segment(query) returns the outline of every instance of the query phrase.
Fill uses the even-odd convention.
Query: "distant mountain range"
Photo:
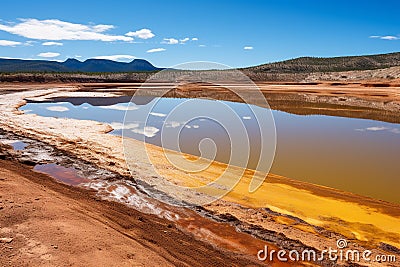
[[[291,74],[301,75],[301,74],[321,72],[333,72],[363,70],[372,70],[400,66],[400,52],[395,53],[383,54],[376,55],[351,56],[324,58],[310,57],[304,57],[272,63],[269,63],[240,69],[250,76],[258,75]],[[75,59],[69,59],[63,62],[39,60],[1,59],[0,60],[0,72],[67,72],[96,73],[141,72],[158,71],[163,69],[154,66],[149,62],[143,59],[136,59],[128,63],[101,59],[89,59],[82,62]]]
[[[162,70],[154,66],[148,61],[141,59],[135,59],[129,63],[112,61],[103,59],[89,59],[82,62],[75,59],[68,59],[63,62],[40,60],[3,59],[0,59],[0,72],[90,72],[94,73],[107,72],[131,72],[154,71]]]

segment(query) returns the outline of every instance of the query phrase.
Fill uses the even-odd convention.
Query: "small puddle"
[[[78,185],[82,183],[86,183],[90,181],[89,179],[82,177],[78,174],[77,170],[73,168],[68,168],[58,165],[54,163],[49,163],[51,164],[41,164],[35,165],[34,169],[35,171],[47,174],[60,181],[67,184],[72,185]]]
[[[15,151],[17,151],[24,150],[25,148],[28,144],[25,143],[25,142],[17,140],[1,140],[1,143],[8,145],[11,145]]]

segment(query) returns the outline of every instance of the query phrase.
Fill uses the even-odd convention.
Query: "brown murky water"
[[[35,165],[34,170],[38,172],[44,173],[49,175],[64,183],[71,185],[78,185],[82,183],[89,182],[90,180],[86,178],[80,176],[76,170],[72,168],[67,168],[54,163],[50,163],[48,164],[41,164]]]
[[[398,191],[400,187],[400,165],[398,161],[400,154],[400,124],[366,119],[317,115],[300,115],[272,110],[275,122],[277,135],[276,153],[270,172],[295,179],[338,189],[395,203],[400,203]],[[29,103],[21,109],[45,116],[59,116],[80,119],[92,119],[109,123],[115,128],[112,134],[120,134],[140,140],[168,148],[168,144],[161,142],[161,133],[168,127],[180,127],[182,122],[178,120],[168,121],[167,116],[173,109],[188,99],[160,98],[143,97],[129,104],[130,97],[120,97],[116,98],[67,98],[55,103]],[[213,139],[217,147],[216,160],[228,163],[231,155],[230,136],[223,127],[214,121],[202,118],[192,121],[183,128],[179,137],[179,143],[181,151],[189,154],[200,155],[199,144],[205,138]],[[257,166],[261,139],[257,122],[247,105],[241,103],[223,102],[238,114],[247,130],[250,142],[250,157],[248,161],[230,162],[234,165],[245,166],[253,169]],[[126,129],[122,124],[125,111],[128,106],[132,109],[129,112],[136,121],[129,121],[131,128]],[[209,100],[197,99],[192,109],[204,108]],[[149,116],[142,114],[148,105],[152,105],[157,101],[152,110],[153,114]],[[245,151],[249,148],[244,144],[234,144],[240,151]],[[144,116],[148,118],[146,124],[143,120]],[[260,165],[267,168],[270,164]],[[226,118],[229,124],[230,118]]]
[[[400,154],[400,124],[395,124],[362,119],[321,116],[302,116],[276,112],[275,117],[277,132],[277,148],[271,172],[284,176],[347,191],[374,198],[396,203],[400,203],[400,196],[397,191],[400,186],[400,166],[398,162]]]

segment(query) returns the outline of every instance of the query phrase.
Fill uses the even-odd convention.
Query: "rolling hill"
[[[295,74],[304,73],[327,72],[335,72],[361,70],[370,70],[386,68],[397,66],[400,66],[400,52],[395,53],[359,56],[350,56],[326,58],[310,57],[302,57],[284,61],[259,65],[240,69],[243,70],[253,72],[261,72],[281,74]]]

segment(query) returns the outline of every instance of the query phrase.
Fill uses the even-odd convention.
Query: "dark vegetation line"
[[[69,59],[64,62],[37,60],[0,59],[0,82],[104,82],[112,83],[113,82],[143,82],[151,76],[161,70],[166,69],[156,67],[146,60],[140,59],[136,59],[128,63],[97,59],[89,59],[83,62],[73,59]],[[238,69],[256,81],[300,81],[307,77],[310,73],[327,73],[347,71],[384,69],[385,68],[400,66],[400,52],[386,54],[359,56],[336,57],[328,58],[304,57],[272,63],[264,64],[257,66]],[[163,73],[168,81],[178,76],[183,70],[171,70]],[[230,70],[217,70],[218,74],[222,79],[231,80]]]

